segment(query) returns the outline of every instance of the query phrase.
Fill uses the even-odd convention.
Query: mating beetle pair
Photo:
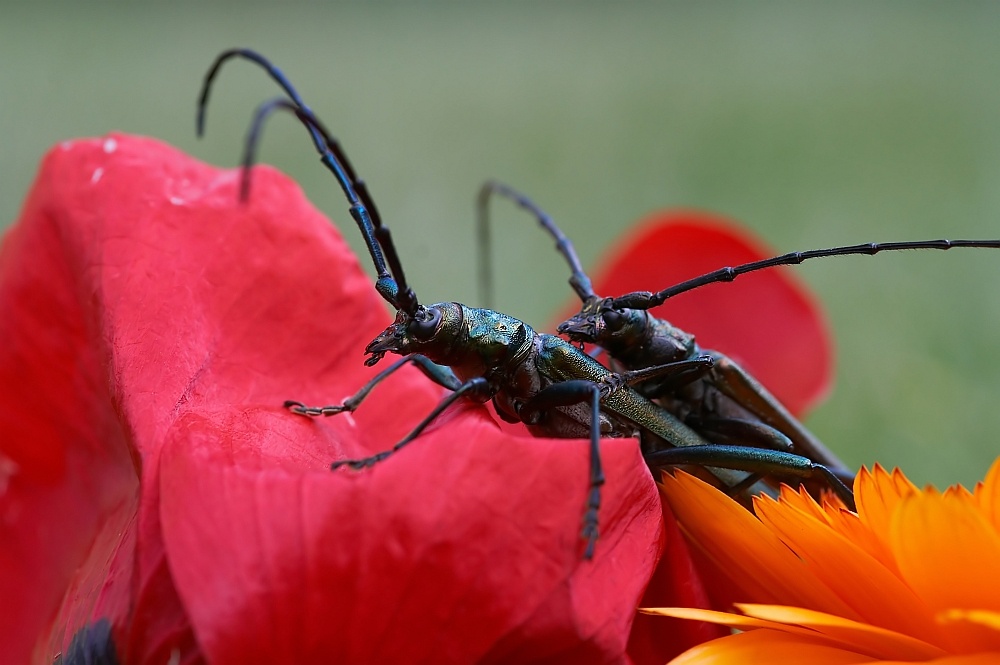
[[[589,491],[583,521],[584,557],[592,558],[597,540],[602,473],[599,446],[601,436],[638,437],[650,466],[695,465],[709,467],[716,481],[735,496],[767,488],[762,482],[797,478],[828,486],[853,508],[853,497],[846,483],[854,475],[748,374],[723,355],[698,348],[691,336],[646,313],[673,295],[711,283],[732,280],[745,273],[819,257],[917,248],[1000,247],[1000,241],[931,241],[861,245],[790,254],[714,272],[655,293],[638,292],[607,299],[595,294],[570,243],[540,208],[519,193],[493,182],[484,187],[480,200],[481,226],[485,227],[487,201],[493,193],[511,199],[531,213],[552,236],[571,269],[570,283],[583,302],[582,311],[559,327],[572,341],[538,332],[517,319],[495,311],[452,303],[422,304],[407,283],[396,248],[364,182],[358,177],[337,141],[310,110],[280,70],[254,51],[235,49],[222,53],[207,73],[199,102],[198,130],[201,134],[210,87],[223,62],[238,56],[261,65],[288,95],[259,106],[245,145],[242,197],[248,196],[250,168],[264,119],[277,109],[294,113],[310,134],[323,163],[338,180],[377,271],[376,291],[396,310],[396,320],[366,347],[366,364],[375,365],[389,352],[404,356],[343,404],[313,408],[292,400],[285,405],[295,412],[307,416],[333,415],[355,409],[375,385],[404,364],[414,363],[430,378],[453,392],[391,449],[368,458],[336,462],[332,466],[366,467],[380,462],[414,440],[443,410],[462,397],[492,402],[502,419],[524,423],[536,435],[590,439]],[[613,369],[607,368],[571,342],[596,343],[611,355]]]

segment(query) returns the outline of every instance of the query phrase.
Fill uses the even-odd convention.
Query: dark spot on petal
[[[96,622],[82,628],[74,636],[66,652],[56,657],[53,661],[54,665],[120,665],[115,649],[110,622],[106,619],[101,619]]]

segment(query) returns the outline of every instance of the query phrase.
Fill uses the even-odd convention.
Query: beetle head
[[[398,311],[395,321],[381,333],[366,347],[365,352],[369,357],[364,361],[367,366],[375,365],[388,352],[403,355],[418,353],[424,355],[436,362],[446,358],[462,328],[462,313],[459,304],[447,302],[435,304],[428,307],[420,306],[412,316],[404,311]]]
[[[618,309],[611,306],[612,298],[592,298],[585,302],[580,312],[558,326],[558,332],[566,335],[573,341],[598,345],[610,350],[623,345],[634,344],[641,340],[646,327],[646,314],[644,310]]]

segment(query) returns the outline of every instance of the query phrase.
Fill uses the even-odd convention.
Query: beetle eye
[[[625,317],[617,310],[610,309],[602,312],[601,316],[606,327],[609,331],[614,332],[618,331],[625,324]]]
[[[435,308],[422,311],[423,317],[412,319],[407,328],[408,333],[420,341],[426,341],[430,339],[436,331],[441,320],[441,312]]]

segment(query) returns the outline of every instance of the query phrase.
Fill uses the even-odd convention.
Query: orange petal
[[[941,620],[946,621],[955,621],[962,620],[980,624],[984,626],[1000,632],[1000,612],[995,612],[983,610],[961,610],[953,609],[945,612],[940,615]]]
[[[802,485],[796,490],[782,483],[779,493],[780,502],[792,508],[797,509],[816,518],[864,549],[875,558],[888,551],[853,511],[846,509],[838,498],[832,495],[824,498],[821,506]],[[890,563],[887,567],[894,568],[895,563],[891,556],[886,553],[884,563]]]
[[[1000,531],[1000,457],[991,466],[983,482],[977,485],[975,494],[980,511],[992,524],[995,530]]]
[[[961,485],[955,485],[947,488],[943,493],[946,497],[965,502],[971,507],[977,511],[979,507],[974,495],[968,489]]]
[[[809,638],[817,644],[869,655],[874,658],[896,658],[922,661],[946,655],[944,651],[915,638],[862,623],[850,621],[837,616],[794,607],[772,605],[738,604],[737,608],[745,614],[738,614],[691,608],[658,608],[640,609],[642,613],[719,624],[743,631],[761,629],[784,632]]]
[[[890,542],[904,577],[913,589],[937,612],[958,608],[972,608],[986,610],[1000,610],[1000,535],[981,514],[958,496],[930,492],[909,497],[900,503],[890,528]]]
[[[793,634],[810,637],[816,637],[816,632],[810,629],[740,614],[693,608],[643,608],[638,611],[646,614],[718,624],[743,631],[757,629],[765,629],[786,632]],[[827,643],[824,639],[820,641]]]
[[[798,605],[853,618],[860,618],[808,569],[805,564],[751,514],[725,494],[688,474],[677,471],[674,475],[664,474],[661,489],[689,542],[704,553],[717,569],[718,574],[730,580],[745,599],[768,603]]]
[[[766,665],[777,663],[807,663],[811,665],[849,665],[857,663],[871,663],[871,657],[825,645],[808,637],[770,630],[756,630],[714,640],[689,650],[671,661],[670,665],[752,665],[758,663]]]
[[[1000,652],[1000,612],[996,612],[984,610],[969,610],[953,609],[941,613],[938,617],[939,621],[949,626],[959,634],[962,641],[962,650],[972,652],[993,651]]]
[[[902,498],[921,491],[897,468],[889,472],[877,462],[871,471],[863,467],[859,472],[855,481],[856,499],[860,514],[872,527],[887,526],[896,505]]]
[[[985,652],[979,653],[949,656],[929,661],[925,661],[924,665],[996,665],[1000,660],[1000,652]],[[912,665],[912,661],[879,661],[877,665]]]
[[[771,499],[763,498],[754,500],[755,510],[762,523],[766,525],[805,562],[819,580],[837,593],[844,602],[854,610],[855,615],[840,615],[848,618],[859,618],[868,623],[909,635],[915,635],[939,645],[943,642],[932,612],[902,580],[857,545],[810,515]],[[800,603],[783,603],[808,607]]]
[[[860,519],[869,529],[875,542],[879,543],[877,558],[884,562],[893,561],[891,567],[895,567],[893,554],[886,540],[891,519],[897,505],[902,498],[911,494],[919,493],[919,489],[908,480],[898,468],[889,473],[880,464],[876,463],[870,473],[864,466],[858,473],[855,482],[855,496]]]
[[[827,519],[832,529],[876,559],[891,572],[898,577],[900,577],[896,564],[891,552],[881,536],[874,534],[855,512],[843,509],[834,514],[828,513]]]
[[[873,626],[869,624],[851,621],[837,616],[796,607],[764,605],[738,604],[738,609],[746,614],[748,618],[754,617],[762,620],[810,629],[845,649],[869,654],[878,658],[894,658],[908,660],[925,660],[946,655],[943,650],[911,636]]]
[[[794,489],[785,484],[781,484],[779,491],[779,500],[785,504],[796,508],[796,509],[809,514],[821,521],[828,521],[828,515],[824,509],[801,485]]]

